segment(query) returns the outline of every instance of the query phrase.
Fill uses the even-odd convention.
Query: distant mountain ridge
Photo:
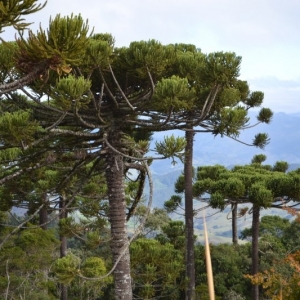
[[[275,113],[272,121],[269,125],[262,124],[241,133],[240,138],[243,142],[251,143],[256,133],[263,132],[268,134],[271,140],[264,150],[242,144],[226,137],[215,137],[207,133],[200,133],[195,135],[193,166],[221,164],[229,168],[239,164],[243,165],[251,162],[252,157],[256,154],[265,154],[267,157],[266,164],[272,165],[277,161],[287,161],[289,164],[289,171],[300,168],[300,113],[287,114],[285,113]],[[153,174],[154,188],[153,207],[163,207],[163,203],[171,197],[174,193],[174,184],[183,170],[183,164],[179,161],[174,167],[169,159],[160,161],[154,161],[151,167]],[[210,242],[215,243],[231,243],[231,220],[228,219],[229,207],[224,212],[216,214],[217,210],[209,209],[206,213]],[[198,241],[203,242],[203,226],[202,213],[195,217],[195,234],[198,238]],[[286,212],[275,208],[271,209],[262,210],[261,215],[273,215],[275,214],[288,219],[293,217]],[[245,217],[238,219],[238,231],[251,226],[252,215],[245,215]],[[173,134],[176,136],[185,134],[183,132],[174,132],[154,133],[153,140],[162,140],[164,136]],[[205,204],[194,200],[194,207],[197,208]],[[182,216],[174,215],[173,217],[183,220]],[[253,113],[251,118],[255,121]]]
[[[242,132],[239,138],[244,142],[251,143],[256,133],[263,132],[267,133],[271,139],[269,144],[263,149],[259,149],[252,146],[247,146],[231,139],[226,137],[215,137],[211,134],[207,133],[199,133],[195,135],[193,162],[194,167],[200,166],[220,164],[229,168],[235,165],[242,164],[242,165],[250,163],[253,156],[257,154],[265,154],[267,157],[266,164],[272,165],[277,161],[288,161],[290,171],[300,167],[300,113],[296,113],[288,114],[280,112],[274,114],[273,121],[269,124],[260,124],[253,128],[248,129]],[[151,169],[153,173],[154,187],[154,206],[162,207],[164,201],[169,199],[174,192],[174,183],[183,170],[183,165],[179,160],[175,166],[171,165],[171,160],[161,160],[152,162]],[[171,134],[183,136],[185,133],[178,131],[155,133],[153,136],[153,141],[161,141],[163,137]],[[251,114],[252,123],[255,123],[255,114]]]
[[[252,157],[256,154],[264,154],[268,157],[266,163],[272,165],[277,161],[287,161],[291,166],[295,164],[300,164],[300,113],[287,114],[282,112],[274,114],[271,124],[259,124],[258,126],[245,130],[240,134],[239,139],[244,142],[251,144],[254,138],[255,134],[262,132],[267,133],[271,139],[269,144],[263,150],[252,146],[247,146],[243,144],[226,137],[214,136],[209,133],[196,133],[194,140],[194,157],[193,162],[194,166],[220,164],[225,166],[250,163]],[[154,162],[151,168],[154,173],[160,174],[164,174],[177,169],[182,169],[183,165],[179,162],[175,167],[171,165],[170,160],[162,160],[164,161]],[[155,133],[152,140],[162,140],[164,136],[173,134],[183,136],[185,133],[178,131]],[[252,124],[256,122],[254,113],[251,113]]]

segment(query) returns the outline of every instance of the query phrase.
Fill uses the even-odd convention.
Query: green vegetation
[[[204,249],[195,239],[193,221],[193,198],[201,198],[204,193],[209,194],[208,206],[222,210],[231,205],[232,212],[233,244],[212,245],[211,251],[215,282],[216,299],[248,299],[252,287],[252,299],[257,300],[263,272],[270,278],[264,292],[273,298],[283,291],[290,297],[298,296],[296,271],[299,266],[297,222],[289,223],[279,219],[265,219],[259,231],[260,210],[272,207],[288,209],[288,202],[299,200],[300,182],[300,170],[287,173],[287,163],[279,162],[272,166],[262,164],[265,159],[263,155],[254,157],[250,165],[236,166],[231,171],[222,166],[201,167],[192,170],[193,137],[196,132],[208,133],[238,139],[240,131],[250,127],[248,111],[263,104],[263,93],[258,91],[250,92],[247,82],[239,79],[241,57],[232,52],[219,52],[204,54],[193,45],[179,44],[164,45],[156,40],[133,42],[127,47],[115,48],[112,35],[91,32],[88,22],[79,15],[63,17],[58,15],[50,19],[48,30],[41,29],[35,34],[30,31],[27,39],[22,35],[14,42],[1,41],[0,48],[0,273],[0,293],[2,299],[121,299],[130,300],[134,298],[208,299]],[[167,158],[185,161],[184,175],[179,178],[175,186],[177,194],[185,192],[185,222],[174,220],[167,214],[181,205],[181,196],[174,196],[165,205],[166,209],[151,209],[153,186],[150,167],[153,160]],[[20,31],[31,25],[24,21],[24,16],[39,11],[43,6],[34,0],[22,1],[0,1],[0,33],[9,25]],[[238,246],[235,220],[238,216],[238,204],[252,203],[253,222],[252,228],[241,233],[245,238],[252,232],[252,249],[248,243]],[[166,132],[174,129],[186,131],[186,137],[165,136],[163,141],[155,143],[154,155],[149,149],[149,143],[154,132]],[[261,133],[254,136],[251,146],[262,148],[269,144],[268,134]],[[262,107],[257,116],[258,123],[270,123],[273,111]],[[147,181],[149,185],[149,201],[144,200],[144,188]],[[22,216],[13,214],[11,209],[23,209],[27,212]],[[278,292],[278,281],[286,283]],[[274,278],[273,264],[279,267]],[[244,215],[247,209],[241,208],[239,215]],[[133,230],[129,232],[127,224],[132,224]],[[259,256],[259,250],[269,254]]]

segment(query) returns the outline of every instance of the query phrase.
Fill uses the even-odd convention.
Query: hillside
[[[210,134],[199,134],[195,135],[194,154],[193,162],[194,166],[221,164],[229,168],[234,165],[250,163],[252,157],[256,154],[264,154],[268,157],[266,163],[272,165],[277,161],[287,161],[290,167],[289,171],[300,167],[300,142],[300,125],[300,114],[295,114],[275,113],[272,121],[269,125],[263,124],[256,127],[245,131],[241,133],[240,138],[242,141],[251,143],[255,134],[259,132],[264,132],[268,134],[271,140],[264,150],[245,145],[226,137],[215,137]],[[174,167],[169,160],[159,160],[152,163],[151,167],[155,184],[155,198],[154,200],[155,206],[160,206],[173,193],[174,187],[174,182],[183,170],[183,165],[179,160]],[[172,134],[177,135],[183,135],[183,133],[178,131],[155,133],[152,140],[162,140],[164,136]]]
[[[300,123],[300,113],[294,114],[276,113],[270,125],[261,124],[257,127],[245,131],[240,135],[240,139],[245,142],[251,142],[255,134],[259,132],[267,132],[271,140],[264,150],[244,145],[226,137],[215,137],[209,134],[198,134],[195,137],[194,152],[194,166],[221,164],[229,168],[237,164],[245,164],[249,163],[254,155],[262,153],[266,155],[267,159],[266,163],[273,165],[277,161],[288,161],[290,171],[300,167],[300,142]],[[173,167],[170,160],[154,161],[151,167],[153,173],[154,187],[154,196],[153,207],[162,207],[165,200],[168,200],[174,192],[174,183],[183,170],[183,165],[180,161]],[[231,222],[228,218],[228,207],[223,213],[217,214],[215,210],[209,209],[206,214],[207,216],[208,227],[211,241],[215,243],[226,242],[231,242]],[[202,212],[200,216],[195,218],[195,234],[199,236],[199,241],[201,241],[202,231]],[[247,215],[243,218],[239,219],[238,225],[240,230],[251,225],[251,215]],[[282,217],[291,218],[285,211],[270,209],[262,211],[262,215],[271,214],[277,214]],[[172,133],[160,133],[154,135],[153,140],[160,140],[166,135]],[[204,204],[195,201],[195,209]],[[180,132],[171,132],[176,135],[184,135]],[[173,218],[179,218],[175,214]],[[213,218],[208,216],[213,215]]]
[[[295,114],[275,113],[272,121],[269,125],[265,124],[261,124],[256,127],[243,131],[239,138],[242,141],[251,144],[256,133],[263,132],[268,134],[271,140],[264,150],[242,144],[227,137],[214,136],[207,133],[199,133],[195,136],[194,153],[194,166],[205,165],[210,165],[219,164],[227,166],[238,164],[245,164],[249,163],[254,155],[262,153],[266,155],[267,159],[266,163],[273,164],[277,161],[286,161],[290,164],[300,164],[300,131],[300,113]],[[164,174],[176,169],[182,169],[182,164],[179,162],[175,167],[171,166],[169,159],[164,161],[154,162],[152,166],[153,173]],[[179,131],[157,133],[153,135],[153,140],[162,140],[164,136],[172,134],[179,136],[185,134]],[[252,112],[251,117],[251,123],[255,123],[255,116]]]

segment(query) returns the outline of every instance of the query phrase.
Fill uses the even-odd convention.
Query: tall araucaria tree
[[[17,110],[9,111],[10,106],[2,105],[8,120],[15,120],[11,129],[14,139],[3,136],[3,155],[6,166],[1,173],[1,184],[19,178],[23,174],[64,161],[64,153],[73,155],[79,159],[78,165],[93,163],[95,168],[104,161],[108,193],[112,240],[111,246],[113,255],[116,299],[132,299],[128,238],[126,230],[126,208],[124,188],[125,171],[134,168],[144,173],[147,169],[139,161],[147,150],[147,143],[142,141],[137,144],[128,134],[135,136],[145,136],[157,127],[163,130],[156,112],[151,112],[150,122],[138,117],[147,107],[147,101],[153,96],[154,84],[149,68],[140,75],[139,67],[133,68],[131,87],[125,88],[123,78],[117,80],[112,70],[113,66],[120,70],[119,63],[128,64],[128,60],[118,58],[133,50],[114,50],[111,37],[107,35],[98,35],[87,38],[87,24],[79,17],[62,18],[58,17],[51,21],[48,33],[41,31],[35,35],[31,32],[27,41],[22,38],[17,41],[16,65],[12,65],[7,74],[8,78],[13,75],[18,83],[14,85],[9,83],[1,85],[2,101],[10,102],[21,110],[20,116]],[[164,144],[158,145],[162,152],[167,151],[167,155],[174,155],[174,152],[183,150],[184,142],[178,146],[175,139],[170,139],[172,149],[164,149]],[[160,50],[166,52],[158,42],[139,43],[146,48],[151,48],[151,43]],[[38,80],[22,88],[28,73]],[[17,86],[31,100],[27,100],[13,91]],[[48,96],[48,101],[40,100],[44,95]],[[135,85],[137,74],[141,77]],[[139,111],[132,106],[139,104]],[[33,76],[31,69],[38,70]],[[143,114],[148,118],[148,110]],[[178,83],[184,85],[184,80]],[[140,126],[140,120],[145,128]],[[11,46],[5,43],[4,47]],[[17,131],[22,127],[22,132]]]
[[[224,78],[237,76],[236,65],[230,66],[236,59],[235,54],[213,54],[206,56],[196,51],[183,51],[180,45],[163,45],[155,40],[130,43],[129,47],[115,48],[113,38],[108,34],[100,34],[88,35],[88,26],[79,15],[65,18],[58,16],[50,21],[48,31],[39,30],[36,34],[30,32],[28,39],[18,38],[13,72],[16,79],[20,78],[17,85],[8,83],[0,86],[0,94],[21,108],[30,112],[30,118],[39,126],[26,142],[19,138],[16,147],[22,151],[14,154],[15,165],[4,171],[0,181],[3,183],[26,172],[54,162],[47,158],[53,152],[56,158],[55,164],[61,159],[61,153],[72,152],[82,159],[82,163],[104,164],[109,206],[109,219],[111,227],[111,248],[113,256],[113,270],[115,286],[115,299],[132,299],[128,234],[126,228],[126,205],[124,179],[127,172],[133,169],[143,173],[148,172],[145,155],[148,150],[147,142],[132,138],[141,135],[146,135],[151,132],[178,129],[188,130],[200,125],[207,131],[217,134],[237,135],[239,131],[247,122],[247,108],[238,107],[245,84],[237,80],[234,85],[227,84]],[[166,157],[181,157],[186,143],[173,137],[156,144],[156,152]],[[29,98],[28,102],[12,91],[18,87]],[[259,135],[255,143],[265,144],[267,135]],[[36,80],[29,84],[29,77]],[[194,67],[198,71],[189,73]],[[21,88],[21,84],[27,84],[25,88]]]

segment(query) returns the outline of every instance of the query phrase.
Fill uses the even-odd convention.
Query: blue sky
[[[241,69],[241,79],[246,80],[250,83],[251,90],[262,90],[265,94],[264,106],[269,107],[275,112],[284,112],[289,113],[300,112],[300,1],[292,0],[281,1],[275,0],[168,0],[112,0],[108,1],[98,0],[49,0],[47,6],[41,11],[26,19],[36,23],[31,28],[36,31],[40,22],[44,29],[48,26],[50,16],[54,16],[59,13],[64,16],[72,13],[81,14],[83,18],[89,19],[89,23],[95,32],[109,32],[116,38],[116,46],[127,46],[131,41],[155,39],[165,44],[172,43],[193,43],[205,53],[216,51],[232,51],[243,57]],[[12,39],[13,34],[10,30],[1,35],[6,39]]]

